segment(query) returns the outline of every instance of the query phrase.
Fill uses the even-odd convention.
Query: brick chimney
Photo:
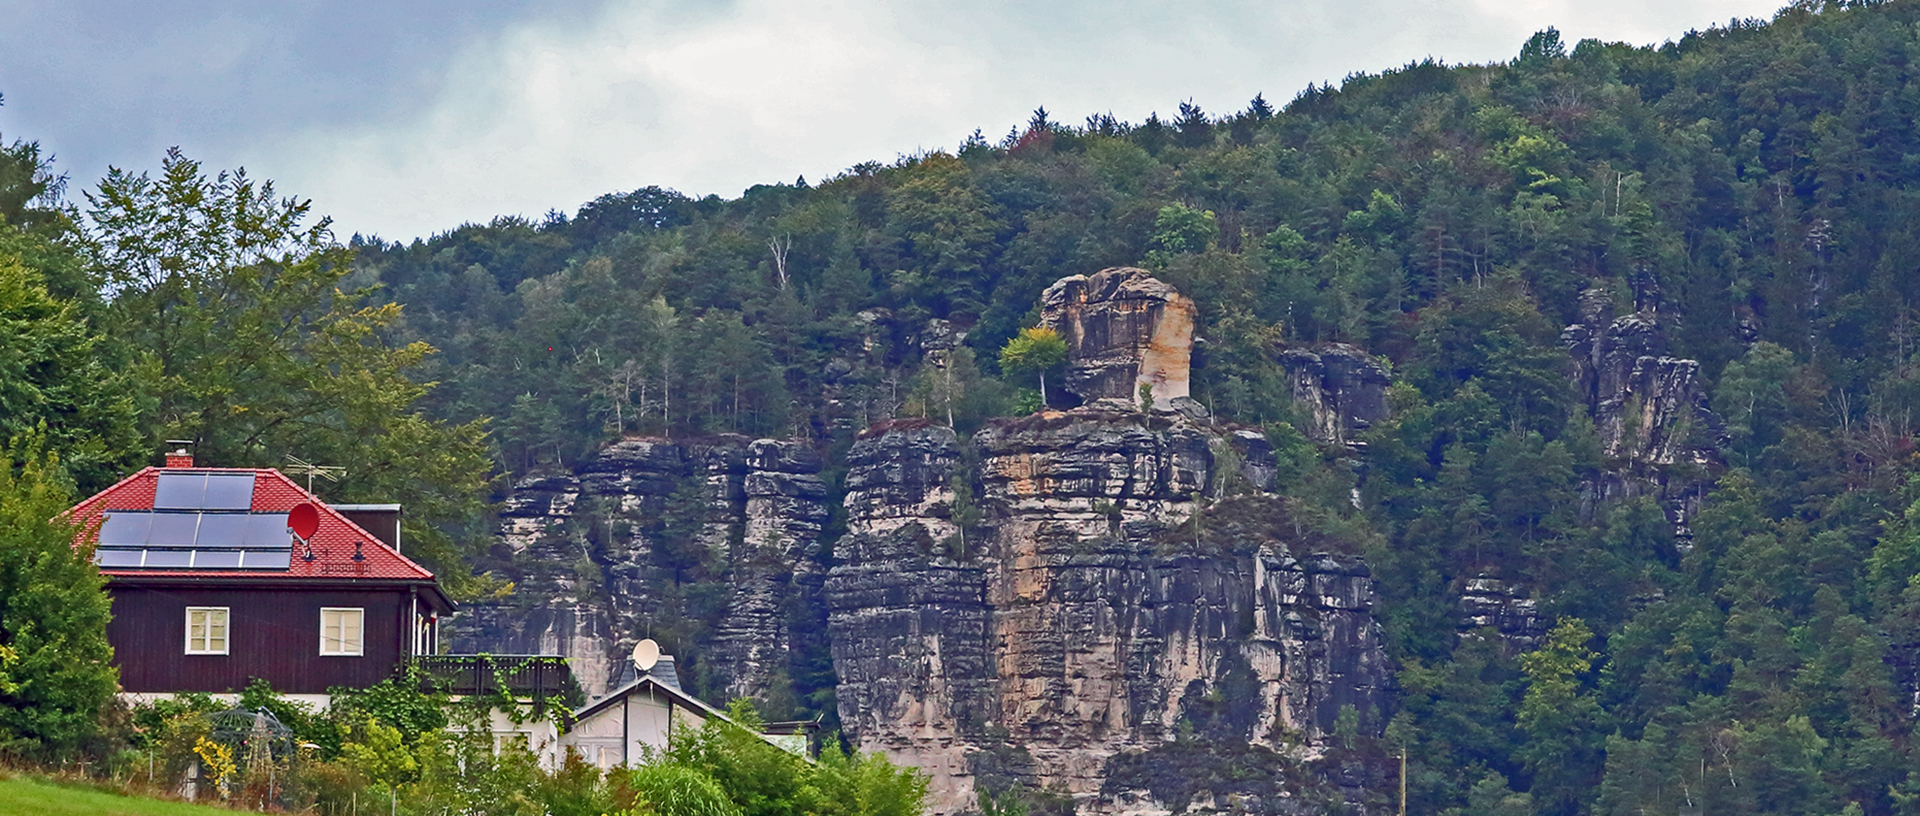
[[[190,442],[185,440],[168,440],[169,443],[178,446],[173,450],[168,452],[165,457],[165,468],[194,468],[194,458],[187,448]]]

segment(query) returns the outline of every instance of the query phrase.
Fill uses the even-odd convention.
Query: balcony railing
[[[428,689],[464,696],[504,692],[516,698],[529,698],[543,706],[550,701],[573,707],[584,704],[584,696],[574,679],[565,658],[548,655],[432,655],[416,657],[413,662],[423,676],[423,683]]]

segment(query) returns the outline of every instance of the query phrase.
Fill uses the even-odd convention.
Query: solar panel
[[[250,520],[250,516],[230,514],[197,514],[200,519],[196,535],[192,543],[195,547],[204,548],[240,549],[246,546],[245,540]]]
[[[193,565],[195,569],[235,569],[240,568],[244,553],[237,551],[215,551],[199,550],[194,552]]]
[[[254,514],[246,516],[247,526],[244,540],[246,549],[289,549],[291,545],[291,537],[287,530],[287,516],[283,514]]]
[[[103,523],[99,532],[99,543],[102,547],[116,545],[145,545],[153,514],[149,513],[109,513]]]
[[[252,473],[246,474],[208,474],[205,496],[202,508],[212,510],[234,510],[245,511],[251,509],[256,477]]]
[[[242,567],[248,569],[265,569],[286,570],[290,568],[291,553],[290,549],[278,551],[249,550],[242,553],[243,557]]]
[[[176,473],[164,472],[158,475],[154,505],[155,510],[249,510],[252,504],[255,476],[250,473],[208,473],[192,472]]]
[[[145,568],[152,569],[161,568],[186,569],[191,567],[192,550],[172,550],[150,549],[146,551]]]
[[[102,548],[96,553],[99,566],[106,568],[140,568],[143,564],[145,549],[114,549]]]
[[[206,473],[162,473],[158,476],[154,505],[155,509],[198,509],[204,499],[206,480]]]
[[[194,544],[201,515],[196,513],[153,513],[146,543],[153,546],[167,546],[190,547]]]
[[[96,557],[102,569],[210,569],[289,570],[292,541],[286,530],[287,515],[269,513],[116,511],[108,513],[102,525]]]

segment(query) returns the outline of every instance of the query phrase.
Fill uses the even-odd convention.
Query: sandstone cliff
[[[1294,546],[1283,538],[1286,500],[1260,491],[1258,436],[1217,437],[1182,418],[1083,409],[999,422],[962,444],[944,427],[895,426],[878,429],[854,445],[848,477],[848,528],[827,586],[842,722],[859,744],[929,770],[939,813],[967,809],[978,790],[999,791],[1013,784],[1065,793],[1086,812],[1149,812],[1228,805],[1260,812],[1311,812],[1335,794],[1308,770],[1347,705],[1367,730],[1383,724],[1387,675],[1368,570],[1351,552]],[[1260,772],[1201,790],[1184,786],[1252,752]],[[977,495],[979,523],[962,530],[965,492]],[[1244,463],[1231,481],[1215,469],[1221,460]],[[1243,452],[1218,458],[1215,449],[1238,443]],[[1202,502],[1210,504],[1197,526],[1189,520]],[[1228,482],[1243,486],[1241,496],[1219,492]]]
[[[725,578],[729,592],[700,651],[687,650],[700,688],[718,698],[764,693],[775,674],[783,671],[796,636],[789,624],[793,609],[817,593],[820,577],[811,569],[828,512],[819,456],[802,443],[722,437],[699,443],[630,438],[610,446],[574,473],[534,476],[519,481],[502,509],[498,542],[518,590],[506,602],[470,604],[453,622],[454,650],[557,654],[570,657],[575,675],[590,699],[606,692],[628,668],[624,656],[634,642],[680,622],[660,620],[661,590],[695,577]]]
[[[1352,436],[1387,416],[1386,390],[1389,384],[1388,372],[1368,354],[1352,345],[1333,343],[1314,349],[1290,349],[1282,354],[1281,360],[1291,379],[1291,397],[1308,422],[1304,430],[1309,437],[1323,444],[1359,445]]]
[[[1059,331],[1070,345],[1066,389],[1087,403],[1126,410],[1137,408],[1142,386],[1149,389],[1156,408],[1169,409],[1174,401],[1189,398],[1189,373],[1193,332],[1197,312],[1193,301],[1140,268],[1108,268],[1091,276],[1075,275],[1059,280],[1043,292],[1041,325]]]
[[[499,548],[521,590],[511,601],[467,609],[456,626],[458,649],[569,654],[590,698],[618,682],[630,644],[667,626],[696,641],[676,644],[693,688],[712,699],[777,696],[802,652],[830,650],[840,724],[852,741],[929,772],[936,815],[972,810],[979,792],[999,794],[1017,785],[1092,814],[1191,811],[1322,813],[1367,783],[1365,767],[1341,757],[1331,740],[1337,722],[1377,735],[1390,714],[1389,677],[1369,569],[1350,542],[1303,539],[1264,434],[1216,429],[1186,392],[1195,305],[1137,268],[1067,278],[1046,290],[1044,320],[1069,339],[1067,382],[1085,406],[993,422],[966,440],[930,420],[885,420],[859,434],[841,461],[845,532],[820,551],[834,491],[819,475],[828,467],[805,443],[728,437],[692,442],[629,438],[571,473],[523,478],[503,509]],[[1336,444],[1384,413],[1385,371],[1355,348],[1333,346],[1293,360],[1297,398],[1318,400],[1315,436]],[[933,360],[959,341],[959,330],[935,320],[909,350]],[[696,618],[711,608],[698,630],[662,618],[661,609]],[[702,607],[690,593],[722,591]]]
[[[1642,296],[1636,312],[1616,317],[1613,295],[1594,288],[1581,294],[1581,322],[1566,327],[1561,338],[1573,359],[1573,383],[1590,412],[1607,463],[1603,477],[1586,484],[1586,512],[1591,515],[1606,505],[1639,496],[1651,496],[1659,502],[1684,542],[1710,483],[1709,470],[1717,464],[1717,447],[1725,443],[1724,423],[1707,408],[1707,396],[1698,361],[1666,356],[1666,341],[1653,295]]]

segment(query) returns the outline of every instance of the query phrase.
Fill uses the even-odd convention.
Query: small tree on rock
[[[1021,330],[1020,334],[1009,340],[999,356],[1002,369],[1010,374],[1020,375],[1025,374],[1036,375],[1039,379],[1042,407],[1047,404],[1045,383],[1047,372],[1061,365],[1067,357],[1067,343],[1057,330],[1044,327],[1034,327]]]

